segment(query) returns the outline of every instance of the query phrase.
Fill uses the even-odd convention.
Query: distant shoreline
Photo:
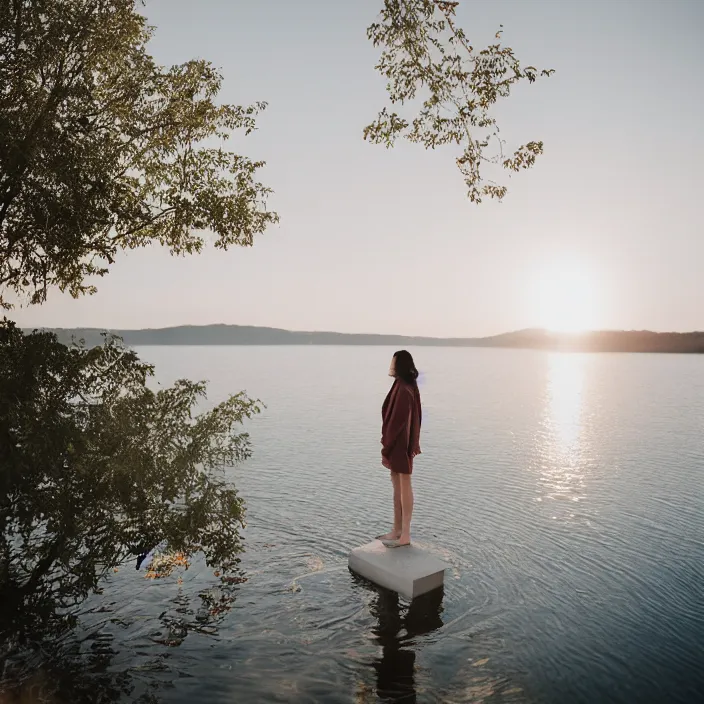
[[[484,338],[441,338],[413,336],[322,332],[299,332],[275,328],[229,325],[215,325],[193,326],[189,325],[154,329],[119,330],[115,329],[109,331],[121,337],[127,346],[267,346],[290,345],[343,346],[447,347],[523,349],[552,351],[698,354],[704,353],[704,332],[677,333],[673,332],[658,333],[649,331],[596,331],[578,334],[556,333],[538,329],[528,329]],[[48,332],[54,332],[62,343],[69,344],[74,340],[83,340],[89,348],[102,343],[101,328],[43,328]]]

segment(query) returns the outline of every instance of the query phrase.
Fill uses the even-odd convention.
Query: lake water
[[[254,444],[255,457],[231,472],[248,507],[243,566],[247,581],[226,594],[200,560],[183,574],[183,582],[147,580],[130,565],[111,577],[102,597],[87,604],[82,635],[84,652],[101,655],[101,669],[127,678],[129,699],[148,692],[167,702],[556,702],[695,702],[704,696],[704,358],[695,356],[617,355],[565,355],[523,351],[431,348],[414,349],[424,405],[422,455],[416,462],[413,540],[451,563],[443,593],[408,605],[352,576],[347,568],[347,552],[390,526],[390,481],[380,462],[380,407],[391,380],[386,376],[391,350],[375,347],[146,347],[138,350],[143,359],[156,364],[158,380],[165,384],[182,377],[210,380],[209,404],[242,389],[266,402],[267,410],[247,426]]]

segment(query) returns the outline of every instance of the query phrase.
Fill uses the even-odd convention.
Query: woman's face
[[[388,375],[392,377],[396,377],[396,359],[397,358],[393,357],[392,358],[389,370]]]

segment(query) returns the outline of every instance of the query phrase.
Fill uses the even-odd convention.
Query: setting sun
[[[596,292],[592,281],[587,272],[578,267],[561,267],[556,270],[543,276],[539,284],[537,319],[541,327],[557,332],[582,332],[596,328]]]

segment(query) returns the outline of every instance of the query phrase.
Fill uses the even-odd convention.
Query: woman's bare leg
[[[400,493],[402,516],[401,532],[398,540],[400,545],[410,544],[411,540],[411,524],[413,509],[414,499],[410,474],[398,474],[398,479],[400,486]]]
[[[394,523],[393,528],[394,538],[398,538],[402,532],[402,510],[401,487],[401,475],[395,472],[390,472],[393,486],[394,518]]]
[[[397,540],[402,532],[402,513],[401,486],[400,475],[392,470],[390,473],[393,489],[393,512],[394,518],[393,529],[388,533],[378,538],[384,540]]]

